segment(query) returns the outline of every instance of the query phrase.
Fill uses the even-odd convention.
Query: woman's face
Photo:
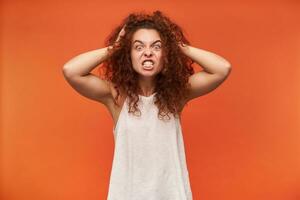
[[[143,76],[154,76],[160,72],[163,66],[163,61],[162,57],[163,49],[162,42],[158,32],[154,29],[149,29],[141,28],[136,31],[133,35],[131,45],[131,58],[133,67],[136,72]]]

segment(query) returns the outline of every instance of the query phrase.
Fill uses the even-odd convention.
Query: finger
[[[121,30],[120,32],[120,36],[121,34],[123,36],[125,33],[125,29],[126,23]]]

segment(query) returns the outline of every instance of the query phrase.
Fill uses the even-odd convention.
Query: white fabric
[[[189,179],[189,175],[186,163],[185,151],[180,122],[180,119],[175,118],[170,113],[171,121],[163,121],[157,118],[158,109],[154,103],[155,93],[148,97],[139,95],[139,107],[141,111],[141,116],[136,116],[128,112],[127,97],[124,103],[115,127],[113,129],[115,146],[107,200],[192,200],[192,194]]]

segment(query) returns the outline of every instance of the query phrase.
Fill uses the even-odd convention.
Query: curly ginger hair
[[[129,99],[129,110],[128,112],[141,114],[138,105],[139,98],[138,93],[140,89],[138,82],[138,73],[133,68],[130,55],[133,35],[138,29],[144,28],[157,30],[162,40],[163,51],[164,51],[162,59],[164,64],[162,70],[155,76],[155,104],[159,109],[158,118],[162,119],[166,116],[170,119],[169,113],[172,113],[177,118],[180,114],[180,108],[182,108],[182,103],[187,96],[187,90],[189,86],[188,81],[188,77],[195,73],[192,67],[193,61],[182,52],[178,44],[190,44],[190,43],[183,34],[182,28],[173,22],[167,17],[163,15],[161,11],[157,10],[152,15],[144,13],[132,13],[127,17],[123,21],[119,26],[115,28],[106,40],[104,45],[113,47],[112,49],[108,49],[109,53],[109,57],[102,63],[104,65],[100,69],[105,69],[105,78],[114,83],[117,95],[114,101],[115,105],[120,94],[120,90],[125,92]],[[125,24],[125,35],[121,36],[117,46],[115,42],[120,32]]]

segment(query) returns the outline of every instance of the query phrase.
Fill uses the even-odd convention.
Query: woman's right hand
[[[110,55],[111,52],[110,51],[115,48],[119,48],[120,46],[119,42],[120,38],[120,37],[125,35],[125,28],[126,24],[125,24],[119,33],[117,38],[113,44],[114,45],[112,45],[108,47],[109,53]]]
[[[125,24],[119,33],[117,38],[115,42],[116,45],[119,46],[119,43],[120,37],[125,35],[125,30],[126,24]]]

